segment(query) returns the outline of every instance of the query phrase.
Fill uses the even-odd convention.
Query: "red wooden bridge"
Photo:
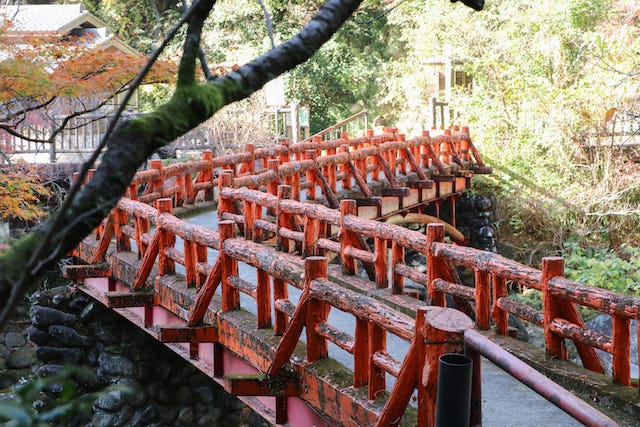
[[[465,128],[428,132],[410,141],[390,127],[381,135],[323,140],[321,136],[296,144],[287,143],[215,158],[205,151],[202,160],[163,166],[162,161],[152,161],[150,169],[137,173],[127,194],[98,229],[73,252],[81,264],[68,266],[65,275],[83,282],[82,290],[128,319],[219,382],[273,423],[295,425],[435,425],[438,358],[445,353],[465,353],[474,361],[470,424],[482,425],[480,356],[486,357],[586,425],[615,425],[614,422],[504,350],[497,342],[504,343],[509,332],[507,317],[510,313],[544,328],[547,355],[555,359],[567,359],[566,341],[574,342],[584,368],[604,373],[596,348],[613,354],[613,384],[625,389],[638,385],[630,373],[630,320],[638,318],[639,300],[564,279],[562,258],[545,258],[539,271],[492,253],[463,246],[464,238],[450,225],[425,214],[428,206],[440,217],[440,208],[451,209],[449,217],[455,219],[456,198],[469,188],[474,173],[490,173]],[[175,217],[172,210],[216,198],[219,229],[208,230]],[[610,337],[585,328],[577,307],[588,307],[612,315],[614,328]],[[542,293],[543,311],[538,311],[508,297],[508,281]],[[401,215],[408,222],[429,222],[426,235],[384,221]],[[329,321],[330,312],[351,318],[355,333],[342,330]],[[410,251],[426,256],[426,272],[413,268],[405,259]],[[456,272],[460,266],[474,271],[475,287],[463,286]],[[329,348],[338,348],[350,357],[351,370],[332,359]],[[415,288],[404,288],[407,279],[425,286],[426,302],[416,298]],[[408,350],[398,359],[386,343],[404,341]],[[446,294],[452,295],[459,309],[444,308]]]

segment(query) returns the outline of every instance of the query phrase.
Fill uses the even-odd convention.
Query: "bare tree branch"
[[[93,163],[106,143],[107,149],[92,179],[81,189],[76,182],[58,214],[41,227],[16,242],[0,256],[0,302],[2,310],[0,325],[5,321],[16,299],[36,277],[56,259],[55,253],[64,254],[76,247],[81,240],[95,229],[123,195],[139,166],[157,149],[195,127],[229,103],[245,98],[260,88],[268,81],[306,61],[328,40],[359,6],[361,0],[329,0],[300,32],[290,40],[226,76],[201,84],[195,81],[195,61],[198,55],[202,23],[213,7],[215,0],[201,0],[194,3],[182,19],[189,22],[176,90],[169,102],[147,115],[122,123],[105,139],[88,162]],[[78,183],[83,181],[89,166],[85,165]],[[118,111],[118,118],[130,97],[128,95]],[[96,213],[77,221],[83,214],[91,211]],[[134,85],[143,79],[137,78]]]

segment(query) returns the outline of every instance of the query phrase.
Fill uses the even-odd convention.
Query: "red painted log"
[[[188,326],[194,326],[201,323],[208,308],[212,298],[217,288],[221,281],[222,275],[222,257],[218,256],[214,265],[214,266],[209,273],[205,282],[201,287],[196,296],[194,304],[187,322]]]
[[[256,300],[257,310],[257,326],[259,329],[271,327],[271,296],[270,277],[267,272],[261,269],[257,269],[257,279],[256,292],[257,296]]]
[[[355,331],[355,335],[351,352],[353,354],[354,362],[353,387],[357,388],[367,386],[369,379],[369,370],[370,356],[371,352],[369,346],[369,323],[364,319],[356,317]]]
[[[476,323],[478,328],[488,330],[490,327],[491,298],[490,277],[490,273],[479,270],[475,270],[475,292],[476,314]]]
[[[515,301],[507,297],[500,297],[497,301],[496,307],[498,308],[501,314],[506,318],[508,312],[522,319],[541,327],[544,327],[544,316],[540,311],[521,303]],[[508,334],[508,326],[505,319],[504,326],[498,326],[498,330],[502,335],[507,336]]]
[[[403,246],[399,244],[397,240],[393,239],[392,242],[391,257],[392,255],[392,294],[404,294],[404,279],[405,275],[400,273],[403,271],[408,272],[409,267],[404,264],[405,250]],[[402,267],[403,265],[407,268],[404,271]],[[420,284],[425,282],[416,282]]]
[[[504,277],[494,274],[492,274],[493,290],[493,295],[492,318],[496,327],[501,335],[506,336],[508,335],[508,320],[507,313],[504,312],[499,304],[500,299],[508,296],[506,280]],[[540,323],[535,323],[542,327],[542,322]]]
[[[630,366],[630,319],[618,315],[612,317],[612,326],[613,330],[612,335],[612,355],[613,353],[612,369],[613,379],[615,383],[626,385],[631,385]]]
[[[550,325],[550,329],[556,334],[564,338],[572,340],[576,342],[581,342],[612,354],[613,347],[611,338],[599,333],[579,326],[564,319],[554,319]]]
[[[449,259],[455,263],[473,269],[478,269],[490,272],[499,275],[507,280],[515,281],[526,286],[534,289],[541,290],[541,281],[542,275],[541,271],[521,264],[503,257],[494,253],[480,250],[468,247],[457,246],[438,242],[432,245],[432,250],[435,256]]]
[[[320,277],[326,277],[327,269],[327,260],[323,257],[310,257],[305,260],[304,289],[301,295],[295,312],[276,350],[271,364],[267,372],[270,377],[274,377],[278,375],[286,362],[288,362],[299,340],[303,327],[305,326],[309,301],[311,296],[312,281]]]
[[[562,258],[558,257],[547,257],[542,259],[542,297],[543,303],[544,325],[545,345],[548,356],[557,357],[563,360],[567,359],[567,350],[563,339],[551,330],[551,322],[555,319],[561,317],[560,305],[559,304],[560,300],[553,297],[550,291],[549,281],[554,277],[564,275],[564,262]]]

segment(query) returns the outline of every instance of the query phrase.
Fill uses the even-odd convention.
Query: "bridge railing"
[[[276,239],[291,238],[300,244],[301,254],[310,255],[331,251],[341,258],[343,272],[353,275],[357,273],[356,260],[371,270],[370,277],[380,289],[388,287],[390,271],[392,294],[403,294],[404,277],[426,286],[427,299],[434,305],[444,305],[444,294],[448,293],[456,299],[461,309],[474,317],[478,328],[489,329],[492,320],[501,334],[508,335],[507,317],[509,313],[544,328],[546,348],[549,354],[564,359],[568,358],[564,339],[573,340],[584,367],[603,374],[604,368],[595,348],[605,351],[613,355],[613,379],[619,384],[630,385],[630,320],[638,318],[639,299],[563,279],[562,258],[545,258],[542,271],[529,267],[490,252],[444,243],[444,226],[433,224],[428,226],[426,235],[389,224],[356,217],[356,203],[352,200],[342,200],[340,212],[323,207],[281,199],[254,190],[221,188],[221,200],[226,199],[221,218],[238,220],[245,229],[245,236],[253,236],[255,227],[276,234]],[[576,304],[595,309],[612,316],[614,328],[612,338],[586,328]],[[507,281],[542,292],[544,304],[543,312],[509,298],[507,291]],[[245,203],[245,212],[261,212],[263,208],[279,212],[279,220],[268,226],[266,221],[240,220],[238,215],[224,213],[225,206],[232,206],[231,200],[239,200]],[[427,269],[426,274],[408,266],[403,257],[406,248],[426,255]],[[463,286],[455,271],[454,264],[474,270],[475,287]],[[298,222],[299,232],[289,228],[292,214],[306,219]],[[340,243],[328,239],[332,227],[338,232]],[[361,237],[374,238],[373,251],[363,242]],[[387,254],[390,245],[391,257]],[[318,230],[325,230],[322,236]]]
[[[488,329],[492,318],[499,332],[508,335],[507,315],[512,314],[544,329],[547,354],[564,360],[568,357],[565,339],[572,340],[585,367],[593,371],[604,373],[603,365],[595,349],[612,354],[613,360],[612,367],[613,379],[617,384],[631,385],[630,366],[630,321],[639,318],[640,298],[629,297],[610,291],[568,280],[564,276],[563,258],[549,257],[543,259],[541,270],[528,267],[494,253],[443,243],[443,231],[440,225],[428,225],[429,249],[427,253],[428,283],[432,304],[444,305],[444,292],[475,301],[477,316],[476,321],[479,328]],[[577,306],[592,308],[611,316],[613,325],[612,337],[586,328]],[[474,270],[475,288],[462,287],[443,278],[441,274],[443,260]],[[542,312],[507,296],[507,281],[541,292],[543,304]]]
[[[142,260],[131,286],[134,291],[145,291],[153,266],[157,265],[157,279],[181,280],[184,288],[195,287],[197,294],[191,309],[178,313],[191,326],[201,325],[215,291],[220,288],[222,313],[240,309],[239,292],[245,293],[255,300],[257,329],[273,328],[274,334],[282,336],[275,350],[271,363],[265,371],[268,377],[277,378],[290,358],[305,326],[307,336],[306,359],[310,363],[329,356],[327,342],[333,343],[351,355],[354,367],[352,385],[356,388],[367,387],[369,399],[386,401],[377,425],[392,425],[402,417],[413,392],[417,387],[419,398],[417,411],[429,420],[435,419],[435,393],[438,356],[445,352],[462,352],[463,331],[473,325],[463,314],[450,313],[446,330],[438,330],[438,316],[431,316],[428,307],[420,311],[416,320],[389,307],[373,298],[347,290],[327,280],[327,261],[325,257],[309,256],[305,262],[305,272],[284,254],[266,251],[263,245],[235,237],[234,221],[219,222],[219,232],[192,225],[171,215],[171,198],[156,200],[156,209],[137,201],[123,199],[112,213],[111,227],[104,230],[101,237],[103,242],[115,240],[115,253],[132,251],[134,241]],[[355,320],[355,337],[327,322],[331,308],[352,315]],[[386,352],[387,333],[412,344],[404,360],[396,360]],[[256,268],[256,285],[237,273],[240,261]],[[296,304],[289,299],[288,286],[293,286],[303,291]],[[397,378],[391,393],[387,396],[385,373]],[[208,249],[218,250],[214,264],[207,263]],[[148,325],[153,324],[153,310],[146,310],[144,322]],[[242,384],[231,384],[234,393],[247,393]],[[432,373],[427,380],[422,380],[422,372],[426,363]],[[176,275],[176,263],[185,266],[185,276]],[[182,249],[176,247],[177,237],[183,241]],[[149,224],[155,224],[154,233],[149,233]],[[192,346],[192,357],[198,351]],[[272,306],[276,314],[272,318]]]
[[[132,285],[133,290],[144,290],[153,265],[157,262],[159,282],[165,277],[176,280],[175,263],[183,264],[186,273],[181,279],[185,288],[195,287],[198,293],[190,310],[175,304],[190,327],[200,325],[217,287],[221,288],[221,313],[240,308],[239,291],[255,298],[258,330],[274,326],[274,334],[282,335],[269,366],[262,368],[269,378],[278,377],[284,364],[289,360],[304,326],[307,332],[307,361],[312,362],[328,356],[327,341],[331,341],[353,357],[353,384],[355,388],[368,387],[369,400],[377,400],[386,389],[384,373],[396,376],[396,383],[379,417],[378,425],[388,425],[402,416],[414,389],[418,388],[418,419],[433,420],[435,408],[436,365],[438,356],[444,352],[461,351],[462,333],[472,325],[464,325],[464,316],[454,323],[460,327],[459,333],[452,333],[451,324],[441,330],[434,326],[438,316],[425,323],[424,316],[429,317],[429,307],[418,311],[416,321],[369,296],[358,294],[326,280],[326,258],[309,256],[305,264],[306,274],[285,255],[265,249],[264,245],[235,237],[233,221],[221,221],[219,233],[181,221],[170,214],[171,198],[156,201],[157,210],[139,202],[123,199],[113,213],[112,225],[116,252],[130,251],[135,240],[142,261]],[[337,223],[351,232],[359,230],[365,235],[373,235],[382,241],[393,241],[440,259],[428,261],[435,272],[442,272],[443,261],[447,259],[489,271],[494,264],[506,268],[505,278],[537,281],[539,275],[525,267],[521,272],[512,261],[498,258],[489,262],[490,253],[475,251],[472,259],[467,255],[455,255],[459,247],[439,242],[438,236],[442,227],[430,226],[428,236],[395,226],[362,219],[323,208],[317,216],[331,223]],[[277,200],[274,206],[270,195],[247,189],[224,189],[221,194],[226,202],[233,196],[263,201],[266,208],[283,208],[292,212],[301,205],[311,205],[289,200]],[[336,328],[328,322],[329,306],[355,317],[355,336]],[[386,333],[412,343],[403,361],[396,360],[386,351]],[[255,286],[237,273],[239,261],[255,267],[257,278]],[[256,389],[246,385],[246,379],[230,386],[236,395]],[[296,304],[289,300],[287,288],[291,285],[304,291]],[[219,250],[214,265],[207,263],[208,249]],[[438,277],[432,280],[432,297],[444,290],[438,288]],[[152,325],[152,310],[145,312],[145,324]],[[178,237],[184,242],[182,252],[174,246]],[[427,380],[421,377],[425,363],[429,365]],[[149,222],[156,225],[155,233],[149,235]],[[103,241],[112,241],[107,232],[103,233]],[[192,347],[192,356],[197,355],[197,346]],[[442,343],[439,348],[425,343]],[[273,295],[269,284],[273,277]],[[419,358],[417,354],[426,354],[425,359]],[[448,321],[456,317],[448,314]],[[276,314],[272,319],[272,306]]]
[[[365,198],[374,198],[374,192],[370,188],[370,182],[383,178],[391,188],[380,190],[376,194],[405,194],[408,186],[419,189],[428,189],[436,186],[444,194],[456,179],[465,179],[465,172],[486,173],[491,170],[483,162],[469,135],[469,129],[455,127],[449,130],[424,132],[422,136],[408,141],[394,128],[385,128],[382,135],[375,135],[370,130],[367,136],[352,138],[344,132],[339,139],[322,141],[320,137],[290,145],[286,139],[280,145],[256,149],[251,143],[247,145],[246,152],[214,157],[210,151],[204,151],[202,160],[176,163],[165,166],[161,160],[151,160],[150,169],[138,172],[132,180],[125,197],[149,203],[164,197],[173,197],[174,206],[194,203],[197,199],[212,200],[217,175],[224,170],[232,170],[233,186],[255,188],[265,187],[275,196],[279,182],[292,186],[292,199],[300,200],[302,191],[307,200],[315,200],[318,194],[323,194],[332,207],[337,208],[336,192],[339,184],[343,190],[358,187]],[[397,179],[401,174],[405,177],[401,182]]]

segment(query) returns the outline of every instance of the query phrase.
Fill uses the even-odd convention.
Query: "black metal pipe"
[[[475,330],[469,329],[464,332],[465,345],[476,351],[502,369],[574,418],[587,426],[600,427],[617,426],[618,424],[574,395],[502,348]]]
[[[470,420],[471,394],[472,359],[462,354],[448,353],[440,356],[439,360],[437,393],[436,398],[436,427],[468,427]]]

